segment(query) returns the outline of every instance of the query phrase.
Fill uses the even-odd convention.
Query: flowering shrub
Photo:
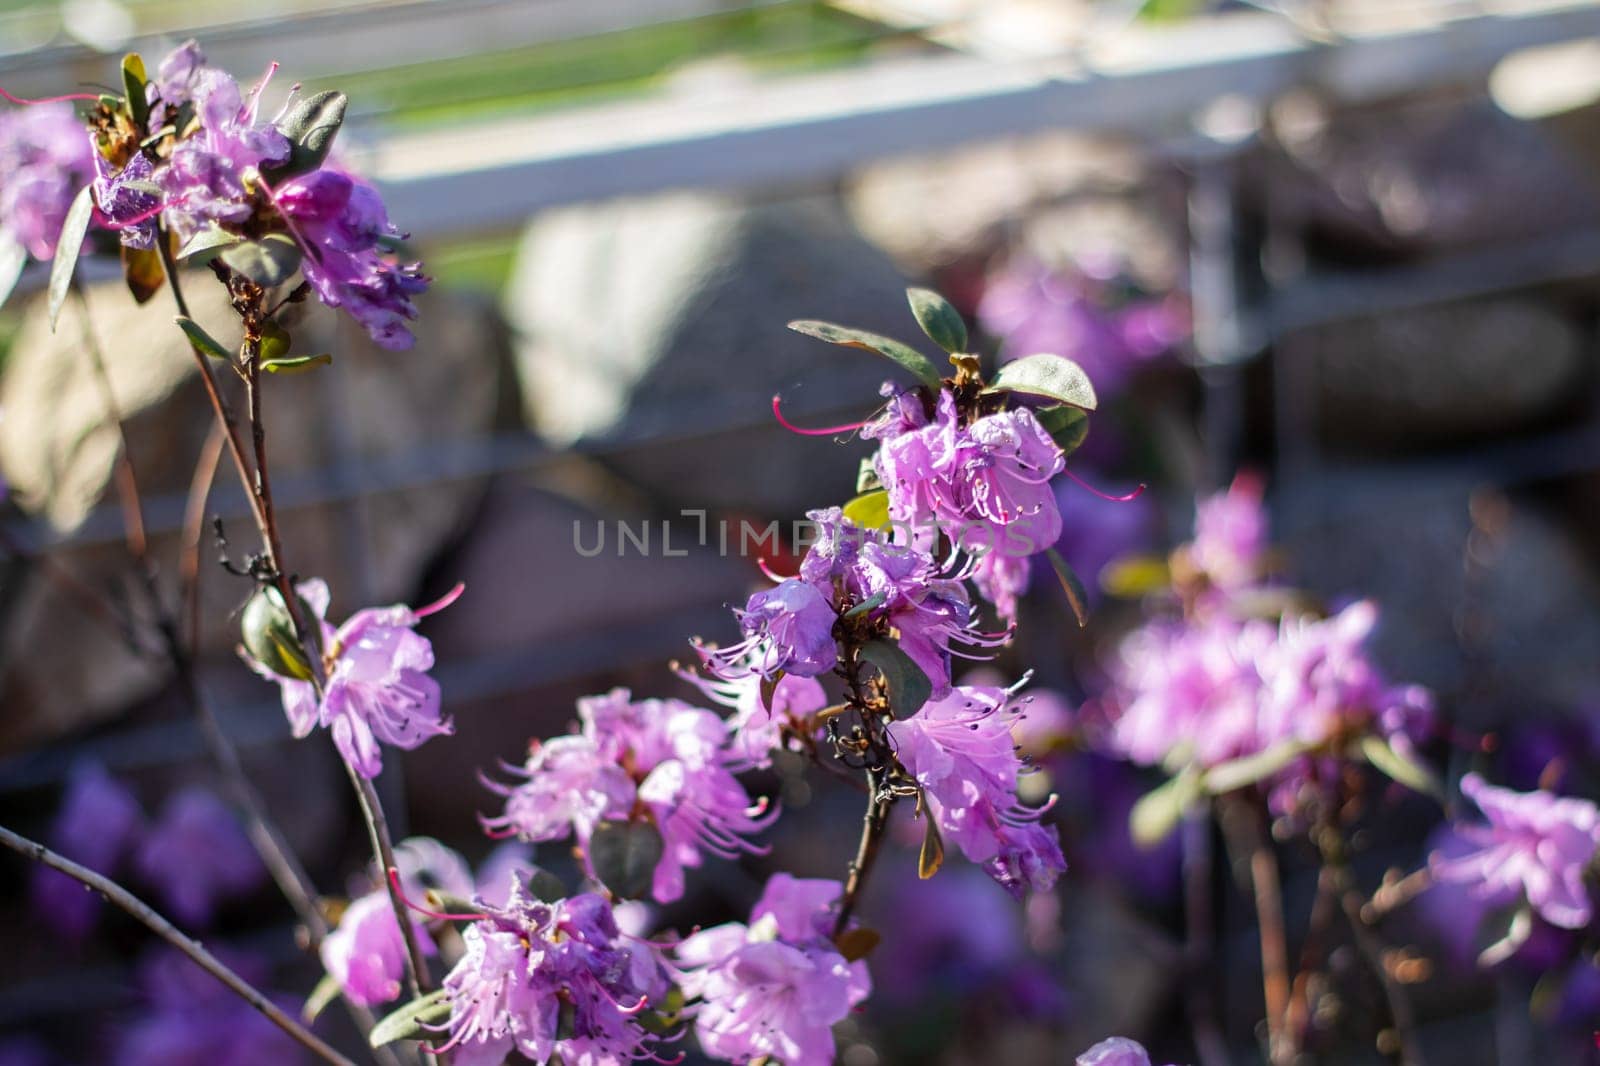
[[[1367,898],[1352,873],[1356,817],[1407,788],[1442,800],[1448,793],[1424,755],[1442,736],[1432,695],[1388,680],[1368,647],[1380,610],[1366,599],[1329,609],[1273,578],[1262,485],[1247,478],[1199,504],[1193,540],[1143,570],[1152,615],[1117,644],[1100,696],[1076,710],[1048,695],[1034,705],[1023,675],[958,679],[958,659],[988,659],[1011,647],[1036,559],[1043,555],[1082,626],[1091,597],[1056,545],[1073,541],[1058,488],[1099,400],[1082,366],[1053,352],[1018,353],[988,374],[956,309],[928,289],[908,292],[913,317],[951,370],[904,342],[821,321],[791,323],[800,333],[885,357],[896,373],[870,417],[845,428],[874,443],[852,499],[808,512],[814,534],[797,567],[733,611],[728,645],[694,639],[697,665],[673,671],[720,710],[619,689],[580,700],[570,732],[533,742],[520,763],[482,781],[499,802],[481,826],[508,843],[477,871],[436,840],[392,842],[373,781],[389,749],[410,751],[453,735],[421,620],[461,600],[360,609],[336,627],[326,619],[335,594],[321,579],[291,582],[273,504],[261,394],[273,374],[320,367],[329,355],[296,355],[280,311],[312,294],[353,316],[383,348],[406,349],[426,277],[396,254],[401,237],[373,186],[327,162],[346,104],[336,91],[291,98],[270,120],[259,113],[268,78],[244,89],[188,43],[164,59],[151,79],[137,54],[123,60],[123,94],[98,96],[78,127],[53,103],[0,120],[0,238],[52,264],[51,316],[76,284],[76,260],[115,239],[131,293],[142,302],[167,286],[249,501],[260,549],[231,569],[253,586],[240,618],[240,656],[278,690],[294,738],[326,729],[357,795],[373,849],[370,878],[343,901],[319,894],[269,822],[204,701],[173,618],[159,615],[161,638],[250,834],[209,791],[180,791],[152,821],[127,789],[94,767],[76,774],[54,829],[60,855],[1,829],[0,841],[42,863],[34,894],[55,927],[81,939],[96,922],[91,896],[59,891],[65,877],[95,887],[240,996],[225,1008],[180,990],[191,970],[151,978],[152,1014],[125,1036],[126,1061],[283,1062],[293,1044],[337,1064],[351,1061],[240,976],[250,964],[210,953],[110,878],[130,874],[182,926],[205,928],[222,902],[254,891],[265,867],[291,902],[326,976],[301,1011],[306,1020],[341,998],[381,1059],[491,1066],[511,1056],[570,1065],[669,1060],[679,1040],[720,1061],[820,1066],[836,1058],[835,1028],[871,996],[873,950],[898,930],[865,927],[857,914],[880,852],[909,828],[920,880],[936,877],[953,849],[1002,907],[1048,900],[1068,861],[1032,760],[1102,769],[1118,758],[1167,778],[1130,807],[1132,837],[1155,845],[1185,822],[1204,846],[1213,813],[1250,874],[1259,922],[1268,1057],[1293,1063],[1313,1039],[1312,987],[1326,983],[1314,936],[1291,975],[1274,838],[1309,847],[1319,863],[1315,932],[1338,910],[1382,987],[1399,1043],[1409,1014],[1375,930],[1395,883]],[[1407,878],[1418,890],[1433,878],[1514,914],[1488,966],[1527,942],[1534,919],[1569,932],[1589,928],[1600,816],[1590,801],[1502,789],[1469,772],[1458,783],[1489,824],[1460,823],[1453,848]],[[716,863],[762,853],[783,809],[740,776],[808,763],[850,779],[864,794],[859,838],[838,879],[769,875],[746,919],[688,931],[657,929],[653,904],[675,904]],[[1015,346],[1048,346],[1064,329],[1021,297],[1052,284],[1027,278],[993,289],[981,314]],[[178,263],[207,266],[244,327],[239,351],[227,351],[187,311]],[[1166,305],[1129,309],[1113,329],[1123,364],[1163,351],[1178,330]],[[1150,1066],[1144,1046],[1113,1036],[1081,1053],[1080,1066]],[[569,879],[533,864],[537,845],[567,844],[578,863]],[[1110,524],[1077,540],[1098,563],[1122,534]],[[225,402],[212,363],[243,387],[243,404]],[[1090,799],[1119,816],[1131,797],[1110,788]],[[1038,983],[1036,970],[1012,983],[1020,995]],[[1041,1012],[1058,999],[1028,992]]]

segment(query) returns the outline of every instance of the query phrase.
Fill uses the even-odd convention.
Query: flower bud
[[[245,606],[241,617],[241,634],[244,647],[254,659],[279,676],[302,681],[312,680],[313,673],[296,632],[294,621],[279,590],[275,586],[263,585],[257,589]],[[301,619],[309,626],[318,617],[303,598],[299,598],[298,607]],[[319,643],[313,631],[308,634],[314,647]]]

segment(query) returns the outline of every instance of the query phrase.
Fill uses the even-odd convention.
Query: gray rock
[[[483,491],[482,477],[446,478],[398,491],[371,491],[376,463],[390,473],[411,474],[450,445],[485,436],[503,421],[501,387],[509,355],[492,310],[440,294],[423,300],[414,352],[382,352],[351,322],[312,301],[293,328],[296,352],[335,352],[335,363],[314,373],[270,378],[264,405],[286,565],[297,575],[326,577],[334,589],[334,615],[410,596],[428,562],[464,523]],[[81,345],[81,318],[69,307],[54,335],[38,302],[29,308],[0,382],[0,463],[18,504],[56,533],[80,541],[52,553],[58,565],[92,588],[124,589],[130,572],[111,477],[119,446]],[[152,552],[171,596],[182,506],[211,417],[197,373],[164,294],[144,307],[135,306],[119,283],[91,287],[88,303],[129,439],[152,530]],[[161,664],[135,659],[111,629],[94,623],[37,570],[13,586],[5,623],[3,694],[8,708],[0,746],[15,745],[95,721],[149,692],[163,674]],[[203,551],[202,654],[229,656],[238,637],[228,616],[248,592],[247,584],[220,574],[209,541]],[[242,557],[258,545],[226,454],[215,479],[210,510],[238,514],[228,525],[234,553]],[[238,340],[219,285],[197,274],[187,284],[195,317],[226,345]],[[222,369],[223,388],[242,405],[236,382]]]
[[[506,313],[518,332],[518,367],[528,418],[550,441],[603,451],[607,466],[672,507],[733,508],[784,516],[848,497],[854,486],[855,450],[790,436],[775,424],[769,410],[772,395],[782,393],[794,418],[835,423],[863,417],[877,404],[877,385],[900,372],[867,352],[830,346],[785,329],[790,319],[819,317],[916,342],[919,335],[905,303],[904,280],[888,258],[853,231],[832,201],[811,200],[749,205],[725,197],[686,193],[561,210],[537,218],[524,236],[506,298]]]
[[[1563,410],[1580,391],[1588,372],[1591,345],[1580,327],[1550,306],[1526,299],[1495,299],[1394,311],[1378,317],[1342,321],[1308,329],[1287,340],[1282,373],[1294,373],[1300,362],[1312,378],[1320,436],[1331,446],[1344,449],[1422,445],[1522,429]]]

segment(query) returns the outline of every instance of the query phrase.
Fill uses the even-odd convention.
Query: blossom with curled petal
[[[531,898],[518,886],[503,907],[482,906],[482,917],[466,925],[461,934],[466,951],[442,983],[451,1014],[441,1028],[447,1037],[438,1049],[459,1066],[496,1066],[514,1051],[540,1064],[558,1057],[564,1063],[617,1063],[648,1056],[656,1037],[639,1024],[639,1014],[651,1003],[662,999],[668,988],[667,973],[652,943],[623,936],[608,901],[599,895],[581,894],[548,904]]]
[[[832,1027],[872,991],[864,961],[848,962],[830,940],[833,909],[842,889],[837,881],[799,879],[780,873],[772,877],[751,915],[751,924],[729,923],[694,933],[679,944],[675,954],[683,975],[681,987],[694,1004],[695,1031],[703,1052],[719,1060],[743,1063],[769,1056],[789,1066],[826,1066],[834,1061],[835,1049]]]
[[[312,608],[322,632],[324,690],[320,702],[311,683],[275,674],[264,664],[245,656],[256,671],[281,686],[283,707],[295,737],[303,737],[319,726],[328,728],[341,755],[362,777],[375,777],[382,769],[381,743],[410,751],[435,736],[453,733],[452,723],[441,715],[440,686],[426,673],[435,665],[431,642],[414,631],[421,619],[450,605],[463,592],[460,585],[436,603],[415,610],[403,605],[360,610],[336,629],[324,620],[331,596],[325,582],[313,579],[297,586],[301,600]]]
[[[525,766],[516,771],[524,780],[512,786],[490,785],[507,798],[502,814],[483,820],[488,832],[538,842],[573,837],[584,853],[600,823],[648,818],[662,837],[663,853],[653,873],[652,895],[658,902],[672,902],[684,894],[684,869],[701,865],[705,853],[730,858],[760,849],[747,838],[765,828],[777,814],[752,800],[733,773],[747,764],[731,745],[726,723],[713,712],[676,700],[634,700],[626,688],[578,701],[580,732],[535,745]]]
[[[1047,890],[1066,866],[1054,828],[1038,824],[1044,809],[1023,808],[1017,797],[1018,779],[1024,768],[1010,731],[1022,710],[1006,689],[958,685],[944,698],[931,700],[914,715],[888,724],[898,760],[919,784],[928,811],[946,840],[954,843],[970,861],[981,864],[996,881],[1019,898],[1029,890]]]
[[[1586,874],[1600,847],[1600,808],[1586,799],[1557,796],[1541,790],[1523,793],[1491,785],[1474,772],[1462,778],[1461,792],[1473,801],[1488,820],[1486,825],[1457,825],[1454,831],[1474,848],[1451,859],[1434,855],[1430,865],[1435,879],[1472,885],[1475,892],[1484,897],[1523,896],[1539,915],[1556,927],[1582,929],[1593,919],[1593,903]]]

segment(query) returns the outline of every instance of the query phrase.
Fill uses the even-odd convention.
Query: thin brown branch
[[[867,775],[869,798],[856,854],[849,867],[834,931],[835,938],[845,931],[862,894],[880,848],[893,799],[882,794],[882,773],[876,770],[868,770]]]
[[[408,909],[393,878],[387,876],[389,870],[397,868],[395,857],[385,815],[373,784],[347,763],[346,768],[357,794],[369,832],[369,838],[386,884],[391,903],[399,922],[407,952],[409,986],[413,996],[419,996],[432,988],[431,977],[415,937],[413,923],[409,918]]]
[[[1262,968],[1263,995],[1268,1033],[1268,1058],[1276,1066],[1288,1066],[1297,1055],[1293,1034],[1288,1025],[1291,985],[1289,971],[1286,924],[1278,865],[1261,813],[1245,800],[1231,796],[1222,809],[1222,823],[1232,851],[1247,863],[1259,933]]]
[[[1214,955],[1214,914],[1212,886],[1213,865],[1212,826],[1210,812],[1208,808],[1186,813],[1182,825],[1182,874],[1184,890],[1185,932],[1184,956],[1187,1012],[1200,1066],[1228,1066],[1229,1056],[1218,1021],[1211,969]]]
[[[339,1066],[355,1066],[354,1062],[340,1053],[285,1013],[197,942],[184,934],[153,909],[116,883],[51,851],[41,845],[0,826],[0,843],[26,857],[65,874],[97,892],[186,955],[300,1044],[324,1061]]]

